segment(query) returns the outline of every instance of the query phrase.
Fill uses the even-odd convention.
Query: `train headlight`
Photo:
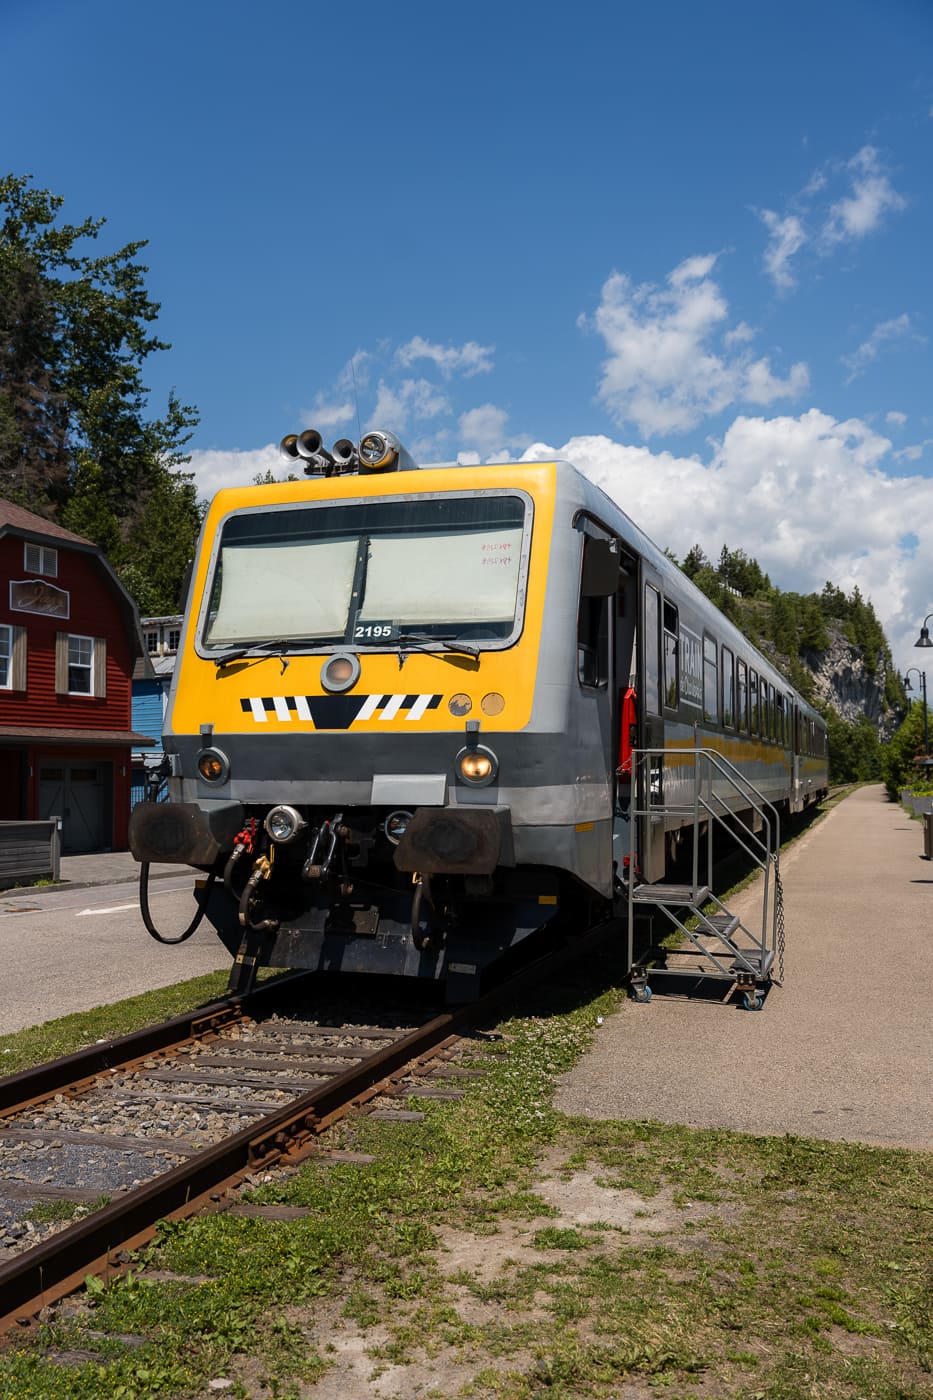
[[[278,805],[269,810],[264,822],[265,830],[273,841],[279,844],[286,844],[294,840],[305,827],[306,823],[297,810],[289,805]]]
[[[465,783],[474,787],[487,786],[494,782],[498,774],[498,759],[491,749],[480,745],[463,748],[458,754],[455,761],[455,768],[458,776]]]
[[[393,812],[386,818],[383,829],[386,836],[393,845],[397,845],[405,834],[412,819],[412,813],[406,810],[400,809]]]
[[[228,758],[221,750],[212,747],[202,750],[198,755],[196,763],[198,773],[204,781],[216,784],[222,783],[228,778],[230,766]]]
[[[358,455],[361,466],[368,470],[380,470],[392,466],[398,458],[397,444],[387,434],[377,431],[367,433],[361,440],[358,449]]]
[[[361,668],[359,658],[353,653],[338,653],[328,659],[323,666],[321,672],[321,682],[324,689],[331,693],[338,693],[347,691],[355,684],[359,677]]]

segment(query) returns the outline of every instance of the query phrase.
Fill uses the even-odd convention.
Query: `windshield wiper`
[[[271,641],[250,644],[227,652],[214,658],[214,663],[218,670],[222,669],[226,665],[255,653],[270,653],[278,656],[285,663],[283,653],[295,646],[304,644],[296,639],[284,640],[279,639]]]
[[[480,657],[480,649],[467,643],[457,642],[453,636],[434,636],[426,634],[404,633],[391,640],[405,650],[414,650],[430,652],[433,645],[439,645],[443,652],[461,654],[476,658]]]

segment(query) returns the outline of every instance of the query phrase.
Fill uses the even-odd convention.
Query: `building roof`
[[[158,680],[162,682],[170,680],[173,674],[177,659],[176,653],[163,656],[139,656],[136,660],[132,676],[132,681],[145,680]]]
[[[11,530],[17,533],[25,533],[44,536],[97,551],[97,547],[93,542],[70,531],[12,502],[0,498],[0,533]]]
[[[0,725],[0,745],[21,744],[26,741],[95,747],[153,746],[156,741],[145,735],[129,730],[100,730],[54,727]]]
[[[119,579],[100,548],[93,542],[70,531],[10,501],[0,498],[0,538],[7,534],[38,540],[47,539],[63,546],[67,546],[90,556],[115,592],[134,656],[141,659],[142,675],[150,675],[148,655],[142,639],[137,608],[131,596]]]

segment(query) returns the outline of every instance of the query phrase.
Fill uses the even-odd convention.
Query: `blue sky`
[[[273,446],[284,433],[314,424],[330,438],[378,424],[395,429],[422,460],[561,454],[578,462],[663,546],[745,547],[784,588],[858,585],[873,598],[904,667],[917,659],[910,644],[933,601],[933,447],[931,251],[933,247],[933,7],[928,0],[731,0],[554,4],[332,3],[221,0],[0,0],[0,165],[66,197],[65,217],[106,216],[100,250],[148,237],[149,290],[163,304],[159,331],[174,347],[147,366],[155,412],[172,386],[201,412],[192,465],[204,492],[280,465]]]

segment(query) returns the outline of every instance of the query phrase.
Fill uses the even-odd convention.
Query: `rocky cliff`
[[[845,723],[856,724],[863,716],[869,720],[882,740],[889,738],[895,727],[890,701],[891,681],[900,682],[892,670],[890,654],[886,646],[879,648],[875,656],[868,658],[863,649],[847,636],[842,624],[827,619],[828,648],[819,651],[808,649],[802,651],[800,658],[812,677],[812,701],[833,709]]]

